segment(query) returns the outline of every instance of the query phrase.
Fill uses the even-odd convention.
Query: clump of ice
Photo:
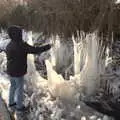
[[[76,39],[73,35],[72,39],[74,44],[74,71],[75,75],[70,77],[71,81],[76,82],[76,86],[77,85],[81,88],[83,85],[86,89],[86,93],[90,95],[90,94],[94,94],[99,85],[99,79],[96,78],[98,77],[100,70],[99,66],[100,66],[98,62],[99,58],[98,53],[99,55],[99,46],[98,42],[99,38],[97,34],[97,32],[94,33],[86,35],[82,33],[82,36],[80,36],[78,35]],[[55,73],[55,70],[54,73],[52,68],[52,72],[49,72],[51,68],[52,66],[50,67],[50,63],[49,65],[47,64],[48,80],[49,78],[51,82],[52,80],[54,84],[50,85],[51,86],[55,84],[58,85],[57,81],[58,83],[59,81],[59,87],[60,85],[61,83],[61,90],[66,84],[70,84],[68,83],[70,82],[65,82],[65,80],[59,75]],[[58,38],[57,42],[60,44],[60,40]],[[51,78],[52,75],[55,76]],[[63,83],[66,83],[64,86]],[[58,90],[60,88],[58,87],[57,87]],[[57,78],[55,78],[56,75]],[[56,66],[57,68],[57,63]],[[50,68],[48,68],[49,66]],[[67,85],[69,86],[71,85]],[[60,48],[60,45],[59,46]],[[64,59],[63,60],[64,62]]]

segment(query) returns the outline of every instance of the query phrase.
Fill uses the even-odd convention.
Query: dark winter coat
[[[7,45],[6,49],[7,61],[7,72],[10,76],[15,77],[19,77],[24,75],[25,73],[26,75],[27,69],[27,55],[30,54],[34,54],[41,53],[50,49],[52,47],[49,44],[41,47],[35,47],[31,46],[26,43],[22,41],[22,29],[18,27],[14,26],[13,26],[8,29],[8,34],[10,37],[11,38],[11,42]]]

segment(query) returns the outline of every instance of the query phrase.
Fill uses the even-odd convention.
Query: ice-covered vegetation
[[[41,77],[35,66],[34,59],[35,59],[33,55],[29,55],[28,58],[28,74],[24,77],[26,78],[25,91],[25,104],[29,104],[29,102],[31,106],[29,115],[25,115],[25,117],[29,117],[29,120],[55,120],[53,119],[60,120],[95,120],[111,120],[113,119],[98,112],[97,112],[91,108],[88,107],[83,101],[87,97],[94,94],[99,90],[100,84],[100,79],[99,77],[101,73],[101,68],[102,68],[100,63],[99,52],[99,45],[98,40],[99,38],[96,33],[86,35],[82,32],[78,38],[72,37],[71,41],[71,49],[66,45],[61,45],[61,40],[57,38],[57,43],[53,45],[53,47],[50,52],[51,56],[48,57],[46,61],[47,77],[47,81],[45,78]],[[9,82],[8,78],[4,72],[2,71],[4,70],[2,66],[1,67],[1,76],[0,87],[2,90],[2,94],[3,98],[7,101]],[[6,58],[4,52],[2,52],[1,55],[1,65],[5,66],[5,62]],[[28,32],[28,40],[29,44],[33,44],[32,37],[32,32]],[[62,76],[63,72],[66,72],[66,70],[70,72],[73,72],[72,75],[69,73],[66,81],[65,76]],[[64,65],[66,69],[62,72],[61,69]],[[69,59],[72,61],[67,64],[66,64]],[[56,72],[56,67],[59,72],[60,73]],[[72,68],[68,69],[69,66],[72,66]],[[79,51],[77,50],[78,48],[76,47],[80,47]],[[67,52],[69,48],[71,51]],[[54,39],[54,42],[56,42],[56,39]],[[76,61],[76,58],[78,58],[78,61]],[[64,51],[59,51],[62,49]],[[62,43],[62,44],[66,44],[67,43]],[[69,56],[70,57],[65,57],[65,56]],[[91,96],[90,99],[92,99]],[[6,43],[4,40],[3,41]]]

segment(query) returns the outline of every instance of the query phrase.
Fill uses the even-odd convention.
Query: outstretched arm
[[[27,53],[36,54],[44,52],[50,49],[51,47],[51,45],[50,44],[44,45],[40,47],[36,47],[29,45],[26,43],[25,44],[25,51],[26,49]]]

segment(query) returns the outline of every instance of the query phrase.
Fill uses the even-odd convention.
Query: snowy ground
[[[47,86],[44,90],[41,88],[38,89],[33,87],[34,86],[28,86],[26,92],[25,90],[26,101],[25,99],[25,104],[27,104],[29,102],[31,106],[30,109],[30,113],[28,115],[29,120],[114,120],[109,117],[100,113],[99,113],[91,108],[85,105],[84,102],[81,101],[77,102],[71,102],[71,100],[63,101],[58,98],[53,98],[47,90]],[[8,92],[8,84],[5,79],[8,79],[3,75],[0,77],[4,79],[0,79],[4,82],[1,85],[3,88],[4,99],[7,96]]]

